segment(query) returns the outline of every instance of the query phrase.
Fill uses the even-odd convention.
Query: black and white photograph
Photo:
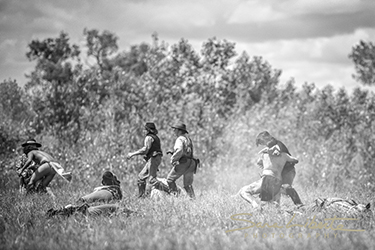
[[[161,250],[323,249],[364,250],[375,247],[375,2],[371,0],[205,0],[137,0],[64,0],[0,0],[0,249],[11,250],[55,249],[104,250],[140,249]]]

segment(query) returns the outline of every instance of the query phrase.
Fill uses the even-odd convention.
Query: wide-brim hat
[[[33,139],[29,139],[29,140],[22,144],[22,147],[24,147],[32,145],[37,147],[41,147],[42,145],[39,143],[35,141],[37,140]]]
[[[148,122],[145,124],[145,128],[149,131],[153,133],[157,133],[158,132],[154,123],[150,122]]]
[[[186,125],[182,123],[174,125],[173,125],[170,127],[181,130],[187,133],[188,133],[187,128],[186,130]]]

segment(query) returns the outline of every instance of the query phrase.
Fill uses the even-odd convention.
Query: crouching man
[[[24,176],[24,171],[28,171],[29,167],[35,169],[30,178],[26,188],[28,193],[33,192],[47,192],[46,188],[52,180],[56,173],[69,183],[72,179],[71,172],[66,172],[62,166],[49,154],[39,149],[42,145],[33,139],[29,139],[28,141],[22,144],[23,151],[27,158],[27,161],[23,165],[18,171],[20,176]],[[36,168],[32,167],[34,162],[38,167]]]
[[[273,201],[280,205],[280,191],[282,183],[281,173],[286,162],[298,163],[297,159],[284,152],[280,152],[280,149],[277,145],[271,148],[265,148],[259,152],[260,157],[257,163],[258,165],[263,167],[261,179],[246,186],[240,189],[239,193],[242,198],[251,204],[254,208],[258,208],[259,206],[254,196],[258,194],[261,199],[261,202],[268,202]]]

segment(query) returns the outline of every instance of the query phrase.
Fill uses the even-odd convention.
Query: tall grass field
[[[236,195],[239,189],[257,179],[254,168],[246,168],[236,172],[221,172],[212,177],[216,181],[206,182],[204,176],[211,175],[210,171],[204,169],[195,175],[196,200],[191,200],[185,197],[167,197],[155,200],[150,198],[138,199],[136,187],[126,182],[122,182],[124,197],[120,204],[125,207],[136,212],[128,216],[120,213],[109,216],[86,216],[82,214],[75,214],[69,217],[59,216],[48,218],[45,212],[50,208],[60,208],[69,204],[75,204],[79,197],[86,193],[91,192],[96,183],[84,186],[77,181],[68,184],[60,182],[56,176],[50,185],[55,197],[45,194],[34,194],[28,195],[20,194],[15,186],[0,191],[0,205],[1,209],[0,226],[0,249],[167,249],[369,249],[374,249],[375,239],[373,212],[368,216],[345,221],[345,214],[341,215],[342,220],[337,214],[304,212],[294,213],[295,208],[289,197],[282,196],[280,209],[268,204],[261,211],[253,209],[249,204]],[[312,203],[317,197],[335,197],[352,198],[361,203],[372,202],[373,193],[366,190],[345,191],[345,186],[341,192],[320,189],[316,190],[299,182],[297,177],[295,186],[305,204]]]

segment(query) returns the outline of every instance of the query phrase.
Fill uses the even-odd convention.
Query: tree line
[[[260,56],[250,56],[245,52],[237,54],[234,42],[212,38],[204,42],[198,53],[188,41],[182,38],[175,44],[170,45],[160,40],[156,33],[152,35],[151,43],[141,43],[119,52],[118,38],[113,32],[84,29],[83,33],[86,43],[83,47],[71,43],[68,33],[61,32],[57,37],[30,41],[26,57],[35,63],[35,69],[27,76],[28,82],[22,87],[13,79],[4,80],[0,85],[0,115],[1,164],[4,169],[9,169],[21,142],[30,137],[35,137],[48,142],[46,146],[66,164],[73,166],[83,176],[91,176],[100,168],[109,167],[118,168],[130,173],[136,169],[137,162],[125,162],[125,152],[138,147],[143,144],[142,127],[146,121],[154,121],[158,127],[165,151],[174,144],[168,131],[170,124],[177,121],[183,121],[187,124],[195,145],[195,150],[203,160],[207,168],[214,168],[214,164],[221,159],[229,164],[227,168],[232,168],[230,159],[240,152],[243,160],[251,162],[251,154],[242,152],[239,145],[233,145],[234,131],[247,135],[241,137],[240,143],[251,144],[256,133],[266,129],[290,143],[295,153],[306,157],[302,179],[318,185],[321,178],[329,180],[336,186],[345,180],[361,180],[370,184],[374,179],[371,161],[374,157],[374,137],[375,99],[373,93],[358,88],[350,95],[343,89],[335,90],[331,85],[319,90],[313,83],[305,83],[301,89],[297,89],[293,79],[282,85],[279,80],[282,71],[274,68]],[[371,42],[360,41],[348,55],[353,61],[356,71],[355,79],[367,85],[374,84],[375,48]]]

